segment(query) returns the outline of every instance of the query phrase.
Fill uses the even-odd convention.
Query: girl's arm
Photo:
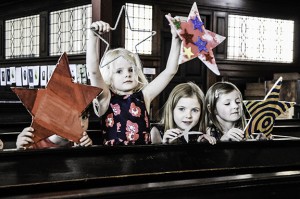
[[[87,69],[89,73],[90,77],[91,85],[103,89],[102,93],[97,97],[98,102],[99,106],[98,114],[99,116],[103,115],[106,111],[109,105],[110,97],[111,97],[109,88],[105,82],[104,81],[99,68],[100,60],[100,39],[94,34],[92,30],[88,30],[88,40],[87,44],[86,63]],[[102,21],[100,21],[92,23],[91,27],[95,28],[95,30],[98,30],[99,34],[105,33],[110,31],[110,27],[109,24]]]
[[[178,36],[175,30],[171,27],[172,39],[171,49],[169,55],[166,67],[157,77],[146,86],[143,90],[144,97],[147,109],[149,110],[150,104],[153,99],[162,92],[172,79],[177,72],[178,68],[178,62],[180,50],[181,41]]]

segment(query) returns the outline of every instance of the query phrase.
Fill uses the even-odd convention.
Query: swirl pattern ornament
[[[279,96],[282,83],[282,76],[276,82],[262,101],[256,100],[258,101],[243,101],[251,117],[244,131],[247,139],[254,133],[258,133],[259,132],[263,133],[268,138],[270,137],[272,132],[275,121],[278,116],[285,112],[295,104],[295,102],[279,101]]]

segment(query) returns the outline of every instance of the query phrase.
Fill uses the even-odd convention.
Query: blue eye
[[[186,109],[182,107],[181,107],[179,108],[178,109],[178,110],[183,111]]]
[[[193,111],[192,112],[198,113],[200,110],[195,108],[191,110]]]

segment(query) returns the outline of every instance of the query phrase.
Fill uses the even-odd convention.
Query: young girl
[[[240,141],[244,139],[244,129],[246,124],[245,115],[243,109],[242,95],[238,88],[233,84],[229,82],[217,82],[208,89],[205,100],[207,107],[206,121],[207,129],[207,133],[216,138],[217,141]]]
[[[91,85],[99,87],[103,89],[103,91],[94,102],[95,107],[97,107],[96,114],[102,117],[102,125],[104,136],[104,145],[111,145],[147,144],[150,143],[150,131],[149,116],[150,104],[155,97],[166,87],[178,70],[178,60],[180,48],[180,41],[175,30],[172,30],[172,43],[169,58],[167,64],[166,69],[159,74],[154,80],[148,83],[142,71],[142,65],[138,55],[122,48],[111,50],[106,53],[102,59],[99,71],[99,38],[91,31],[89,31],[89,37],[87,49],[87,68],[90,74]],[[91,27],[96,30],[101,34],[110,31],[110,25],[102,21],[92,23]]]
[[[16,143],[17,149],[26,149],[27,144],[32,144],[29,148],[35,149],[50,148],[64,147],[81,146],[91,146],[92,144],[92,140],[91,140],[86,132],[88,128],[89,120],[89,115],[88,111],[87,111],[82,114],[81,119],[81,125],[83,130],[83,134],[81,139],[80,140],[80,144],[78,145],[68,140],[57,135],[53,135],[40,141],[36,143],[32,143],[34,142],[32,138],[33,138],[34,134],[32,132],[35,130],[31,127],[28,127],[24,128],[22,132],[18,135]]]
[[[192,131],[200,132],[204,132],[205,129],[204,124],[204,107],[205,109],[204,100],[204,95],[201,89],[194,83],[190,82],[186,83],[182,83],[173,88],[164,106],[162,117],[161,121],[159,125],[155,126],[151,129],[151,134],[152,144],[169,143],[187,143],[183,136],[179,137],[182,133]],[[189,135],[189,143],[198,141],[199,143],[203,139],[208,140],[211,144],[215,144],[216,140],[208,135],[204,134],[200,135],[196,134],[197,135]]]

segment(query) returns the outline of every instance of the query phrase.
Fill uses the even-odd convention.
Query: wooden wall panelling
[[[45,11],[44,11],[40,13],[40,57],[44,57],[48,56],[50,47],[49,46],[49,12]]]
[[[4,20],[0,20],[0,60],[3,60],[5,56],[4,51],[5,48],[4,43],[5,43],[4,40],[5,36],[3,35],[5,35],[4,26],[5,28],[4,24]]]

